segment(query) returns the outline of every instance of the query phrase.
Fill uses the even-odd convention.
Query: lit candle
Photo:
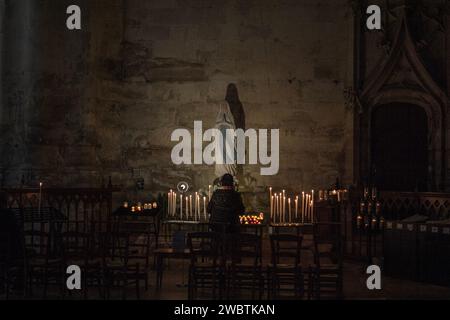
[[[278,198],[278,221],[280,224],[282,217],[282,209],[281,211],[282,203],[282,197],[281,193],[279,193]]]
[[[39,202],[38,207],[39,217],[41,213],[42,195],[42,188],[43,184],[44,183],[40,182],[39,187]]]
[[[200,201],[200,197],[201,196],[197,195],[196,203],[197,213],[197,218],[199,222],[201,219]]]
[[[372,218],[372,228],[375,228],[376,227],[377,219],[376,218]]]
[[[208,188],[208,202],[211,201],[211,185],[209,185]]]
[[[171,213],[171,206],[172,190],[170,190],[168,194],[168,199],[167,204],[168,202],[167,210],[167,214],[170,215]]]
[[[305,192],[304,208],[304,221],[307,222],[307,215],[308,214],[307,210],[308,196]]]
[[[306,194],[306,218],[307,222],[310,222],[310,194]]]
[[[176,214],[177,199],[177,195],[178,194],[174,193],[173,206],[173,216],[177,215]]]
[[[305,194],[303,190],[302,193],[302,206],[301,211],[302,219],[302,223],[304,223],[305,205]]]
[[[278,196],[275,192],[274,197],[274,223],[276,219],[278,214]]]
[[[360,228],[362,223],[362,216],[358,215],[357,218],[357,227]]]
[[[288,211],[286,208],[287,197],[285,195],[283,198],[284,211],[283,209],[283,222],[286,222],[287,218],[286,219]]]
[[[194,205],[194,216],[197,217],[197,210],[198,212],[197,208],[198,210],[197,202],[198,194],[199,193],[195,192],[195,195],[194,202],[195,200]]]
[[[185,202],[186,206],[186,220],[190,219],[189,218],[189,198],[190,197],[186,196],[186,204]]]
[[[273,197],[272,208],[272,215],[270,217],[270,221],[273,222],[276,214],[275,205],[276,207],[276,194],[275,194],[271,197]]]
[[[298,217],[298,197],[299,199],[298,194],[295,199],[295,218],[297,221]]]
[[[172,199],[171,197],[172,204],[171,202],[172,216],[176,210],[176,192],[172,192]]]
[[[292,222],[291,209],[291,198],[288,198],[288,214],[289,212],[288,220],[289,218],[288,223],[290,223]]]
[[[277,209],[278,219],[281,219],[281,213],[282,209],[281,211],[282,201],[282,197],[281,193],[278,193]]]
[[[279,199],[278,201],[278,196],[279,195],[275,194],[275,207],[274,218],[274,222],[276,222],[278,215],[278,205]]]
[[[280,223],[284,222],[283,221],[283,198],[282,193],[280,193],[279,197],[279,201],[280,211],[279,213]]]
[[[180,220],[184,219],[182,218],[183,216],[183,196],[181,193],[180,198]]]
[[[277,209],[278,213],[278,220],[279,224],[281,222],[282,212],[282,195],[280,192],[278,195],[278,205]]]
[[[310,194],[308,198],[308,203],[309,221],[311,224],[312,220],[312,216],[311,211],[312,207],[311,205],[312,201],[311,198],[312,198]]]
[[[274,205],[274,197],[272,194],[270,201],[270,220],[273,220],[273,215],[274,211],[273,213]]]
[[[192,195],[189,196],[190,210],[189,209],[190,213],[189,213],[192,218],[193,214],[193,210],[192,199]]]
[[[282,213],[282,195],[283,194],[279,193],[279,198],[278,203],[279,209],[278,207],[279,213],[278,211],[280,221],[281,223]]]
[[[167,194],[167,215],[171,214],[170,213],[170,190]]]
[[[270,216],[272,219],[273,211],[273,202],[272,191],[272,187],[269,187],[269,192],[270,208]]]
[[[198,196],[197,192],[195,192],[194,197],[194,221],[198,220],[197,219],[197,200]]]
[[[205,221],[207,221],[207,213],[206,202],[206,198],[204,195],[203,199],[204,209],[204,213]]]
[[[176,192],[174,192],[173,207],[173,213],[174,217],[176,215],[177,203],[177,196]]]

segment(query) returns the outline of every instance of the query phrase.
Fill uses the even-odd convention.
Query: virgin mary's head
[[[237,102],[239,101],[239,97],[238,90],[235,84],[234,83],[230,83],[229,85],[228,83],[227,90],[225,100],[230,103],[231,102]]]

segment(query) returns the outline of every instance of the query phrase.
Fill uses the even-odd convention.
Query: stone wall
[[[213,125],[217,111],[217,103],[224,100],[227,85],[235,82],[246,114],[246,128],[280,128],[280,170],[277,176],[259,176],[260,166],[244,166],[245,179],[241,183],[250,191],[264,191],[267,185],[294,190],[327,187],[339,177],[347,184],[352,182],[353,112],[345,107],[343,90],[352,84],[352,13],[347,1],[288,0],[228,1],[171,0],[55,1],[45,0],[41,6],[32,8],[33,28],[29,29],[17,15],[9,15],[7,27],[9,49],[6,55],[6,93],[3,127],[9,134],[2,137],[2,165],[5,185],[17,185],[24,173],[27,185],[43,180],[52,185],[70,186],[99,185],[104,177],[112,176],[113,183],[122,185],[124,192],[137,196],[175,188],[177,181],[187,181],[195,189],[209,185],[214,178],[214,168],[205,165],[175,166],[170,161],[172,131],[177,128],[193,128],[194,120],[202,120],[205,127]],[[81,5],[83,12],[83,30],[69,32],[65,27],[65,8],[71,3]],[[28,55],[18,62],[13,58],[26,46]],[[136,191],[135,184],[144,179],[144,190]],[[26,5],[26,0],[14,0],[14,5]],[[20,62],[28,68],[17,68]],[[18,31],[24,36],[15,37]]]
[[[125,147],[122,152],[124,164],[156,189],[168,189],[183,179],[197,188],[210,184],[214,177],[213,168],[205,166],[192,166],[176,167],[170,163],[170,133],[177,128],[192,129],[194,120],[203,120],[205,126],[213,126],[217,111],[215,104],[224,99],[226,87],[230,83],[236,83],[245,110],[247,128],[280,128],[280,170],[278,176],[260,177],[259,166],[246,166],[244,183],[251,190],[262,190],[268,185],[289,188],[316,188],[329,185],[339,176],[351,182],[351,115],[343,104],[343,88],[351,83],[352,76],[350,55],[352,43],[349,12],[345,1],[245,1],[206,2],[190,1],[183,5],[181,1],[149,2],[128,1],[126,21],[124,68],[124,78],[119,88],[116,81],[102,83],[104,103],[113,96],[120,106],[117,117],[124,120],[119,141]],[[115,124],[107,113],[108,123]],[[116,90],[120,96],[109,94]],[[118,158],[113,153],[111,160]]]
[[[121,25],[122,19],[121,13],[110,19],[110,15],[122,11],[114,6],[112,1],[76,1],[82,8],[82,31],[69,31],[66,27],[66,9],[73,1],[55,1],[47,0],[38,2],[25,0],[6,0],[7,16],[5,23],[7,50],[4,61],[5,68],[4,72],[5,78],[4,88],[5,102],[3,126],[7,134],[3,135],[2,152],[4,183],[8,185],[18,185],[23,177],[25,184],[32,185],[44,180],[48,185],[99,185],[102,167],[98,160],[99,142],[96,131],[96,80],[99,75],[97,48],[113,38],[120,47],[121,35],[117,36],[113,31],[109,33],[108,23],[115,28],[115,23]]]
[[[3,62],[4,48],[3,44],[4,30],[4,20],[5,6],[5,2],[4,0],[0,0],[0,136],[2,136],[2,119],[3,115],[2,111],[3,103]],[[0,172],[0,182],[2,177]],[[0,158],[1,160],[1,155]]]

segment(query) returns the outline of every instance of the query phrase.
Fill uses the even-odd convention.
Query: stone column
[[[3,53],[4,48],[3,44],[4,26],[4,18],[5,2],[4,0],[0,0],[0,132],[2,132],[3,109],[3,61],[4,51]],[[1,166],[1,161],[0,163],[0,168]],[[1,133],[0,138],[1,139]],[[1,140],[0,143],[1,145]]]
[[[446,6],[446,10],[447,14],[444,15],[445,31],[446,29],[445,38],[445,58],[446,76],[445,80],[447,85],[446,90],[447,97],[450,97],[450,3],[447,2]],[[446,160],[444,171],[445,169],[445,182],[444,191],[450,192],[450,120],[448,116],[448,112],[450,111],[450,105],[447,105],[446,108],[447,116],[445,136],[446,144],[446,150],[445,148],[446,155],[445,162]]]
[[[22,0],[2,0],[4,10],[3,29],[3,76],[2,80],[3,86],[3,115],[2,119],[3,123],[3,142],[1,147],[2,161],[2,166],[7,173],[6,179],[9,184],[17,184],[20,179],[27,162],[26,142],[27,134],[27,114],[29,111],[32,86],[33,46],[33,40],[34,36],[33,27],[33,23],[36,1]]]
[[[3,108],[4,104],[3,87],[3,68],[4,46],[3,40],[4,36],[4,27],[5,5],[5,0],[0,0],[0,187],[3,186],[3,157],[4,153],[2,151],[2,147],[4,139],[3,128],[3,114],[4,110]]]

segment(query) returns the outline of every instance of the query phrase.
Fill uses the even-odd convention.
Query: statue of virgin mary
[[[223,140],[222,164],[216,163],[215,170],[215,174],[218,179],[227,173],[236,178],[241,171],[236,162],[236,137],[232,146],[230,141],[226,139],[226,129],[241,129],[245,130],[245,116],[242,104],[239,99],[237,88],[235,84],[228,84],[225,100],[219,104],[219,110],[216,119],[215,128],[221,132]],[[230,161],[231,156],[234,161]]]
[[[236,159],[236,153],[235,144],[233,145],[230,140],[226,136],[226,132],[229,128],[235,130],[236,128],[233,116],[231,112],[229,104],[226,102],[220,102],[219,105],[219,110],[216,119],[215,128],[221,132],[223,142],[221,155],[222,159],[221,163],[216,163],[215,168],[215,175],[219,178],[228,173],[235,177],[237,173],[237,165],[235,160],[231,161],[230,159]]]

